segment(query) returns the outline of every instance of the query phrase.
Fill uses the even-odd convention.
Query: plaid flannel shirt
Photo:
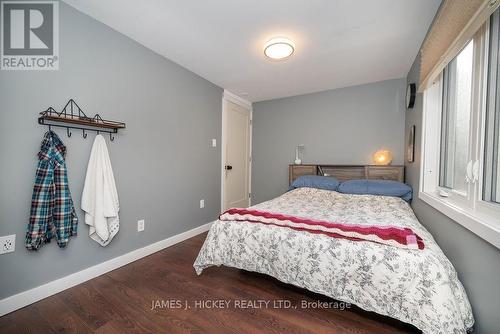
[[[45,133],[38,156],[39,160],[36,175],[32,198],[30,218],[26,235],[26,248],[29,250],[36,250],[45,243],[49,243],[55,234],[58,246],[62,248],[66,246],[70,237],[77,234],[77,229],[78,219],[76,215],[68,184],[67,172],[65,162],[66,148],[58,136],[52,130]]]

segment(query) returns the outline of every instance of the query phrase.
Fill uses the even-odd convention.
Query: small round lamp
[[[373,154],[373,161],[375,165],[389,165],[391,162],[393,158],[392,153],[388,150],[379,150]]]

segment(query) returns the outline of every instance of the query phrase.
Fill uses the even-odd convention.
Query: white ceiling
[[[361,84],[406,76],[441,0],[222,0],[133,0],[64,0],[69,4],[206,79],[253,102]],[[277,36],[286,36],[296,43],[296,51],[290,59],[280,62],[268,61],[263,54],[263,46],[266,41]]]

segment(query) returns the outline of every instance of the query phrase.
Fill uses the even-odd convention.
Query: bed
[[[252,209],[267,212],[277,212],[285,215],[311,218],[324,221],[347,221],[358,226],[389,225],[401,228],[411,228],[425,243],[425,249],[405,249],[378,243],[337,238],[278,226],[237,221],[216,221],[212,226],[194,264],[195,271],[200,275],[206,267],[222,265],[270,275],[278,280],[328,296],[337,300],[352,303],[365,310],[371,311],[409,323],[426,333],[464,333],[470,331],[474,323],[471,307],[463,287],[454,268],[434,240],[432,236],[418,221],[409,204],[400,198],[387,196],[343,194],[335,191],[305,187],[292,190],[272,200],[255,205]]]

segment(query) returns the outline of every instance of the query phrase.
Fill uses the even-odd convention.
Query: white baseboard
[[[138,249],[88,268],[34,288],[0,300],[0,316],[4,315],[60,292],[99,276],[159,251],[202,233],[208,231],[212,223],[208,223],[203,225]]]

